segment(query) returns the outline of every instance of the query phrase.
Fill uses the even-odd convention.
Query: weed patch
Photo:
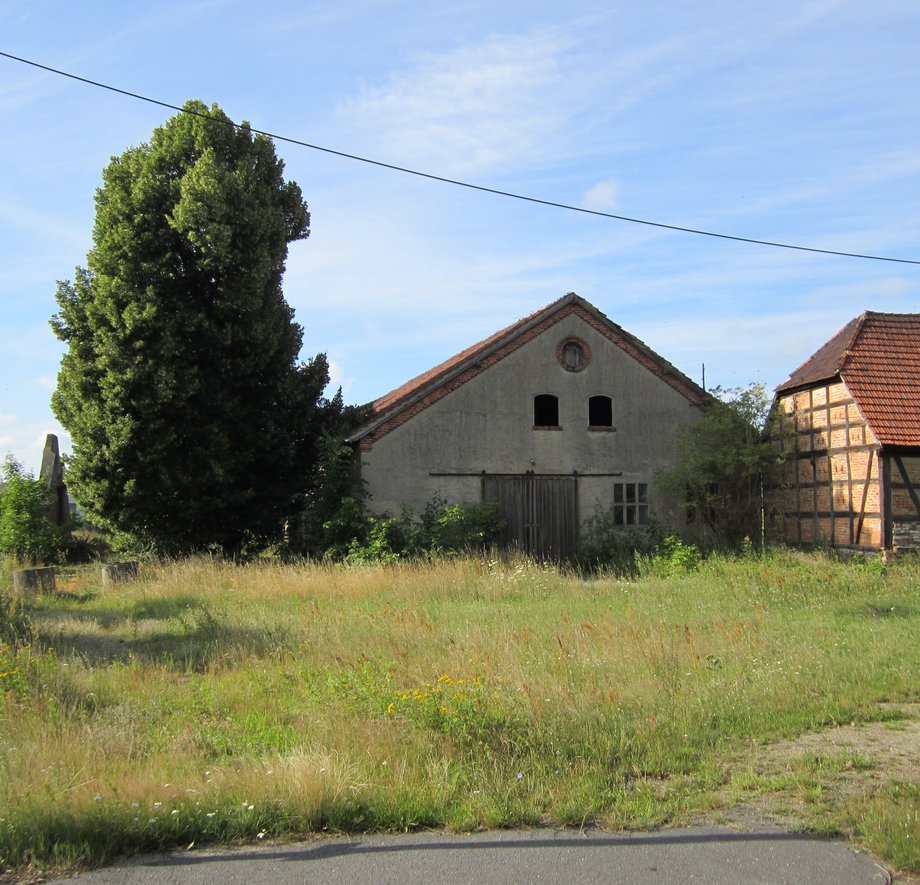
[[[873,853],[885,858],[897,869],[913,873],[920,873],[920,784],[894,784],[878,794],[854,799],[846,806],[843,817],[848,828],[859,836]]]

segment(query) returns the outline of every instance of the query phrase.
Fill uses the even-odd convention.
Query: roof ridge
[[[424,388],[449,376],[454,369],[458,371],[477,355],[502,341],[507,337],[525,329],[529,323],[534,322],[540,317],[548,316],[568,303],[578,302],[586,304],[576,293],[570,292],[545,306],[517,320],[487,337],[463,349],[373,401],[373,406],[376,412],[392,409],[411,397],[420,387]]]
[[[869,311],[863,311],[859,316],[855,318],[855,326],[839,358],[837,369],[838,373],[843,373],[847,365],[854,353],[856,349],[857,342],[862,333],[871,312]]]
[[[784,392],[797,387],[810,384],[820,379],[832,377],[840,373],[845,350],[853,340],[853,334],[864,318],[863,313],[843,325],[827,341],[791,372],[787,380],[776,386],[776,393]],[[843,336],[853,327],[844,340]]]

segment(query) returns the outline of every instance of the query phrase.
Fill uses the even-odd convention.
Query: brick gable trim
[[[351,443],[358,443],[360,451],[367,452],[372,449],[374,442],[405,423],[570,315],[576,315],[606,338],[687,399],[690,405],[700,406],[710,397],[706,392],[637,338],[628,333],[575,293],[570,293],[563,298],[452,358],[434,369],[379,399],[374,404],[376,415],[347,440]]]

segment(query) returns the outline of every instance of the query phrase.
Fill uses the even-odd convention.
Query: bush
[[[612,510],[604,510],[598,505],[593,516],[583,522],[577,556],[579,566],[584,570],[606,569],[622,576],[636,577],[641,559],[653,555],[662,542],[663,534],[660,524],[653,521],[643,526],[626,526],[615,522]]]
[[[343,407],[338,435],[327,433],[320,439],[317,449],[315,470],[311,480],[311,487],[303,497],[299,512],[290,518],[287,523],[282,551],[284,555],[296,557],[316,555],[333,550],[337,558],[344,556],[352,539],[363,536],[367,529],[365,508],[363,502],[366,495],[360,475],[359,464],[351,447],[343,443],[341,437],[356,426],[363,410]],[[340,393],[332,403],[333,407],[340,403]]]
[[[598,507],[594,515],[583,524],[578,553],[578,564],[583,571],[605,569],[623,577],[638,577],[645,573],[660,576],[666,576],[695,571],[701,564],[703,556],[697,545],[685,543],[678,536],[671,534],[664,537],[661,526],[655,522],[641,526],[626,526],[615,523],[612,511],[605,511]]]
[[[484,549],[496,543],[504,524],[497,511],[497,504],[493,501],[464,505],[449,505],[443,498],[435,497],[424,509],[417,524],[412,527],[411,544],[416,553],[454,554]]]
[[[346,558],[350,562],[388,562],[412,553],[408,540],[411,530],[411,515],[406,512],[399,518],[390,516],[372,517],[367,517],[367,530],[363,539],[357,537],[352,539]]]
[[[366,543],[369,531],[369,520],[362,502],[351,495],[341,498],[331,517],[322,523],[319,535],[323,545],[315,549],[321,550],[325,558],[338,560],[346,557],[355,543],[362,544]],[[303,552],[314,552],[314,548],[306,547]]]
[[[665,576],[696,571],[702,562],[702,553],[696,545],[684,543],[680,538],[674,535],[668,535],[662,542],[659,548],[650,560],[652,573],[661,576]]]
[[[340,532],[347,527],[353,532],[345,557],[349,562],[389,561],[401,558],[416,558],[437,555],[453,555],[483,550],[496,543],[504,525],[493,502],[465,505],[451,505],[436,496],[424,509],[417,519],[410,510],[404,509],[398,517],[387,514],[379,516],[364,516],[362,523],[356,523],[354,506],[341,509],[339,520],[335,526],[329,525],[329,532]],[[327,556],[340,559],[340,543],[327,549]]]
[[[52,503],[50,496],[43,483],[24,471],[21,464],[9,455],[2,468],[3,486],[0,492],[0,555],[12,556],[21,563],[38,564],[55,563],[59,558],[63,542],[63,531],[51,521],[48,514]]]

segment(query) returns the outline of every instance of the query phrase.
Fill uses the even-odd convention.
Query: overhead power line
[[[920,265],[920,260],[890,257],[828,249],[777,242],[710,231],[620,215],[516,193],[421,171],[314,144],[249,126],[249,131],[283,142],[382,168],[446,184],[526,202],[619,221],[683,233],[790,250],[834,256],[915,265]],[[0,56],[76,81],[165,108],[216,122],[212,117],[177,105],[87,78],[8,53],[0,51]],[[236,128],[243,128],[241,124],[229,121]]]

